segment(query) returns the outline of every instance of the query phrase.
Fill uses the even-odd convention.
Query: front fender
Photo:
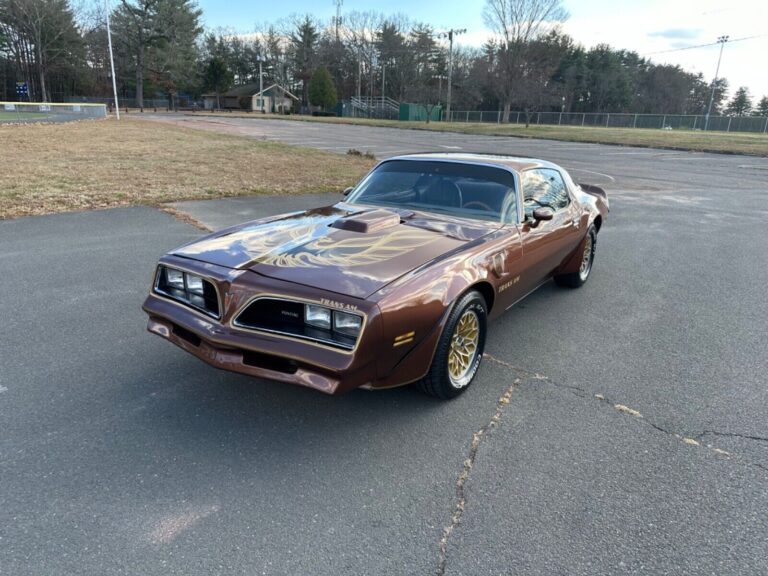
[[[415,381],[425,376],[429,369],[443,328],[454,304],[462,294],[473,287],[488,282],[488,289],[494,290],[489,277],[488,256],[484,253],[473,256],[468,262],[465,253],[459,253],[422,271],[393,287],[388,287],[387,292],[378,303],[381,313],[382,343],[377,365],[377,375],[381,381],[377,387],[385,387]]]

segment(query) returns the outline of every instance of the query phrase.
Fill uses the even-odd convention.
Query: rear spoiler
[[[609,210],[609,202],[607,196],[607,194],[603,188],[594,185],[582,183],[578,183],[582,191],[586,193],[596,197],[603,201],[605,205],[606,210]]]
[[[590,195],[597,196],[607,201],[607,195],[604,189],[600,187],[594,185],[582,183],[578,183],[582,190]]]

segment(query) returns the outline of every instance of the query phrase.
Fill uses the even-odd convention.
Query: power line
[[[648,56],[652,55],[670,53],[694,49],[705,47],[713,46],[717,46],[720,42],[712,42],[712,43],[690,46],[679,48],[660,51],[645,53],[642,54],[642,56]],[[768,36],[768,34],[760,34],[751,36],[734,39],[727,41],[730,43],[748,40],[758,38],[764,37]]]

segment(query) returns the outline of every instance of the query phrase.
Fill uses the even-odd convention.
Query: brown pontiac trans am
[[[417,154],[388,159],[378,164],[343,200],[333,206],[267,218],[224,229],[174,250],[160,260],[149,295],[143,306],[149,316],[148,329],[215,367],[337,394],[356,388],[383,389],[417,382],[423,391],[441,398],[455,397],[471,384],[482,358],[488,322],[552,278],[562,286],[578,287],[586,282],[592,270],[597,235],[609,210],[605,191],[594,186],[575,184],[565,170],[546,161],[484,154]]]

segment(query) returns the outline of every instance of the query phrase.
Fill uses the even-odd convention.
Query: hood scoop
[[[377,209],[369,211],[356,213],[336,220],[330,225],[331,227],[352,232],[361,233],[374,233],[389,228],[398,226],[401,222],[401,216],[394,212],[381,209]]]

